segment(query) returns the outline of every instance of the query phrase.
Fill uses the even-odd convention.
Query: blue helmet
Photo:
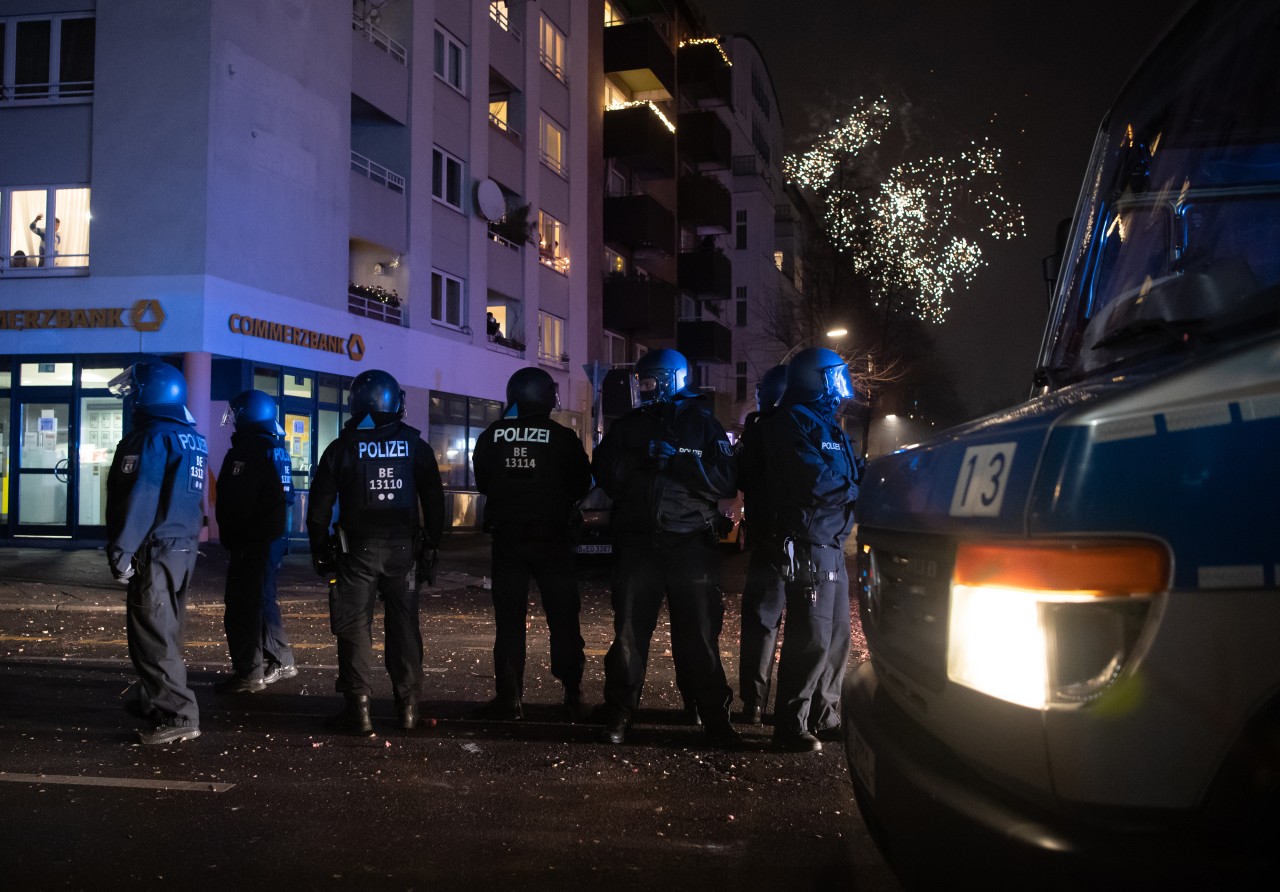
[[[232,398],[222,418],[222,425],[233,423],[237,430],[258,430],[283,436],[283,430],[278,421],[278,410],[276,402],[271,396],[259,390],[247,390]]]
[[[785,365],[777,365],[765,372],[756,388],[757,411],[776,406],[781,399],[786,388],[787,378],[787,370]]]
[[[847,363],[837,352],[826,348],[808,348],[799,352],[791,361],[787,368],[786,379],[786,394],[791,402],[809,402],[821,399],[829,401],[833,409],[841,401],[854,398],[854,390]]]
[[[123,371],[107,384],[111,393],[120,398],[131,397],[135,409],[149,415],[174,418],[194,423],[194,419],[186,407],[187,388],[185,379],[181,372],[166,363],[155,361],[142,361],[134,364]]]
[[[671,349],[658,349],[650,351],[638,360],[635,366],[635,372],[638,380],[640,404],[670,401],[688,385],[690,374],[690,368],[687,359],[678,351]]]
[[[349,409],[352,417],[359,418],[376,413],[404,416],[405,395],[397,381],[391,374],[382,370],[372,369],[361,373],[352,382],[349,395]]]
[[[559,407],[558,386],[552,377],[545,370],[534,367],[517,370],[509,379],[506,388],[506,398],[509,406],[514,406],[518,415],[522,417],[534,414],[545,414]]]

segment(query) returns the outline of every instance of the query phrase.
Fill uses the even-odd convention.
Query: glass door
[[[15,457],[14,470],[17,515],[16,532],[20,535],[71,536],[69,482],[72,474],[71,437],[72,402],[69,392],[52,391],[33,399],[24,399],[16,406]]]
[[[106,537],[107,478],[123,429],[123,401],[109,395],[80,397],[80,410],[77,481],[77,536]]]

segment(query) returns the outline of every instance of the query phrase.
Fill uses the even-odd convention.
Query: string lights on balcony
[[[623,109],[641,106],[647,106],[658,117],[671,133],[676,133],[676,127],[654,102],[647,100],[630,100],[628,101],[611,103],[606,107],[606,111]]]
[[[722,58],[726,66],[732,67],[732,63],[719,41],[717,37],[705,37],[701,38],[693,38],[684,40],[680,43],[680,47],[688,46],[709,44],[714,45]]]

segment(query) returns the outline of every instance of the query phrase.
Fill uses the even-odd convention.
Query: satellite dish
[[[477,184],[476,191],[476,202],[481,216],[492,222],[497,221],[506,214],[506,202],[501,189],[496,182],[490,179],[484,179]]]

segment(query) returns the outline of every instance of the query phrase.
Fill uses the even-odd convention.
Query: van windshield
[[[1042,355],[1042,368],[1052,385],[1070,383],[1160,355],[1199,349],[1280,328],[1280,5],[1242,2],[1236,15],[1221,16],[1214,27],[1194,10],[1146,63],[1118,99],[1097,140]]]

